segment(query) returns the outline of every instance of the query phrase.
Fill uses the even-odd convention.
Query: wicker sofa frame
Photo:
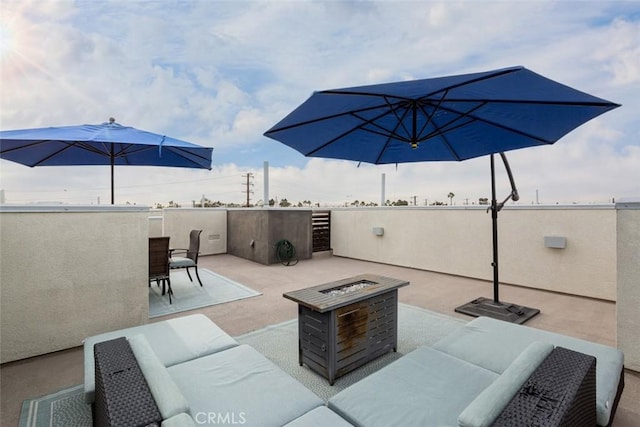
[[[495,421],[494,426],[504,427],[525,425],[546,426],[597,426],[596,415],[596,361],[594,357],[560,347],[556,347],[550,355],[543,361],[513,398]]]
[[[95,344],[94,348],[96,389],[94,402],[92,408],[94,426],[124,426],[160,426],[162,419],[161,415],[133,352],[126,338],[122,337],[115,339]]]

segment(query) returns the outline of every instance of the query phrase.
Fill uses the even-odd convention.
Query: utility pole
[[[242,191],[247,194],[246,195],[246,207],[250,207],[250,195],[254,193],[253,192],[252,188],[254,184],[253,185],[252,179],[254,178],[254,174],[252,173],[248,173],[242,177],[246,178],[246,182],[242,184],[246,186],[246,190]]]

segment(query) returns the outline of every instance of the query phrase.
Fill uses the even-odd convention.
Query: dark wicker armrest
[[[94,347],[96,389],[95,394],[95,402],[93,410],[94,426],[159,426],[162,418],[144,377],[127,340],[125,337],[98,343]]]
[[[596,426],[596,381],[595,377],[596,359],[591,356],[560,347],[556,347],[552,352],[540,365],[510,402],[493,424],[495,426],[588,426]]]

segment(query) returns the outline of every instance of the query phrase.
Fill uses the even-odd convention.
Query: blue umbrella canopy
[[[590,95],[549,79],[520,66],[478,73],[322,91],[316,92],[306,101],[265,133],[267,137],[280,141],[307,156],[344,159],[377,164],[431,161],[460,161],[477,157],[531,146],[552,144],[575,128],[601,114],[620,105]]]
[[[113,167],[118,165],[153,166],[211,169],[212,148],[204,147],[174,138],[121,125],[110,119],[111,121],[97,125],[86,125],[0,131],[0,158],[31,166],[111,165],[112,169],[111,183],[112,195],[111,202],[114,203],[113,178]]]

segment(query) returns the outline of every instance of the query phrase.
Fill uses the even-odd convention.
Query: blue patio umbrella
[[[114,204],[114,167],[123,165],[138,166],[154,166],[211,169],[212,154],[213,148],[204,147],[177,139],[118,124],[112,117],[108,122],[97,125],[86,125],[0,131],[0,158],[31,166],[111,165],[111,204]]]
[[[527,147],[552,144],[576,127],[620,105],[590,95],[549,79],[520,66],[477,73],[321,91],[317,92],[264,134],[293,148],[306,156],[342,159],[378,164],[435,161],[460,161],[486,155],[491,155],[493,241],[493,272],[494,300],[480,298],[472,302],[476,314],[490,315],[521,323],[539,312],[533,308],[529,316],[517,314],[528,308],[500,302],[498,288],[497,213],[509,199],[518,200],[519,196],[504,152]],[[495,186],[494,154],[501,154],[512,186],[512,193],[501,203],[496,201]]]

